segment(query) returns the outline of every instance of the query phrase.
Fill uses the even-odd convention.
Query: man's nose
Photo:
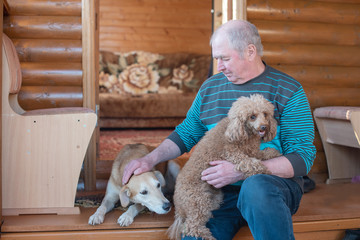
[[[218,72],[222,72],[224,70],[224,66],[222,60],[218,60],[217,63],[217,68]]]

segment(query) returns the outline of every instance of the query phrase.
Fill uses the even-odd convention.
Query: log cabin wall
[[[64,107],[84,107],[96,110],[98,102],[98,85],[97,81],[98,71],[98,26],[97,22],[98,0],[4,0],[5,7],[3,30],[12,40],[16,48],[21,63],[22,77],[22,86],[18,95],[19,103],[24,110]],[[96,186],[96,154],[99,131],[97,127],[89,144],[84,164],[84,182],[85,190],[94,190]]]
[[[62,107],[83,107],[82,38],[82,4],[81,0],[58,0],[54,1],[34,0],[7,0],[8,8],[7,14],[4,18],[4,31],[13,41],[18,53],[21,64],[23,79],[21,90],[19,94],[19,103],[26,110],[45,108]]]
[[[279,69],[294,77],[302,84],[309,99],[312,110],[319,107],[328,106],[360,106],[360,2],[356,0],[314,0],[310,1],[292,0],[247,0],[247,19],[258,27],[264,46],[264,59],[266,63]],[[311,173],[327,173],[325,154],[317,130],[315,144],[318,151]]]
[[[159,0],[144,0],[140,1],[136,0],[100,0],[100,15],[99,19],[100,31],[100,50],[105,50],[115,52],[128,52],[136,50],[146,51],[156,53],[176,53],[183,52],[188,53],[211,54],[211,49],[209,45],[209,41],[212,29],[211,16],[212,0],[203,0],[199,1],[189,0],[173,0],[169,1]]]

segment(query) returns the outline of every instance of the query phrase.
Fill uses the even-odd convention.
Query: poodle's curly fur
[[[208,131],[197,145],[189,159],[177,177],[174,196],[175,214],[175,220],[168,230],[169,239],[181,239],[181,234],[198,237],[209,240],[215,240],[208,228],[206,228],[206,224],[212,216],[211,211],[219,208],[223,198],[221,190],[213,187],[206,182],[201,180],[201,172],[210,167],[209,162],[215,160],[226,160],[235,164],[235,169],[244,173],[246,177],[258,174],[271,174],[261,162],[261,161],[281,155],[277,150],[270,148],[260,150],[261,139],[266,142],[271,140],[276,136],[277,123],[273,116],[275,107],[260,94],[256,94],[249,97],[241,97],[234,102],[228,113],[228,117],[224,118],[212,130]]]

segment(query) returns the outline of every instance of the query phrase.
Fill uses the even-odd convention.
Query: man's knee
[[[239,196],[237,206],[240,211],[244,210],[244,208],[251,208],[267,209],[270,203],[278,196],[276,193],[277,192],[272,183],[273,179],[271,178],[274,176],[260,174],[259,175],[255,175],[248,178],[243,182]]]

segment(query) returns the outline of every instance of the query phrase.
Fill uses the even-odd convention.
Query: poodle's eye
[[[140,194],[145,195],[149,194],[148,193],[148,191],[146,190],[144,190],[140,192]]]
[[[157,185],[157,188],[160,188],[161,186],[161,184],[159,182]]]
[[[256,119],[256,115],[254,114],[255,115],[251,115],[250,118],[251,120],[255,120]]]
[[[268,115],[265,111],[264,116],[264,117],[268,117],[266,116]]]

